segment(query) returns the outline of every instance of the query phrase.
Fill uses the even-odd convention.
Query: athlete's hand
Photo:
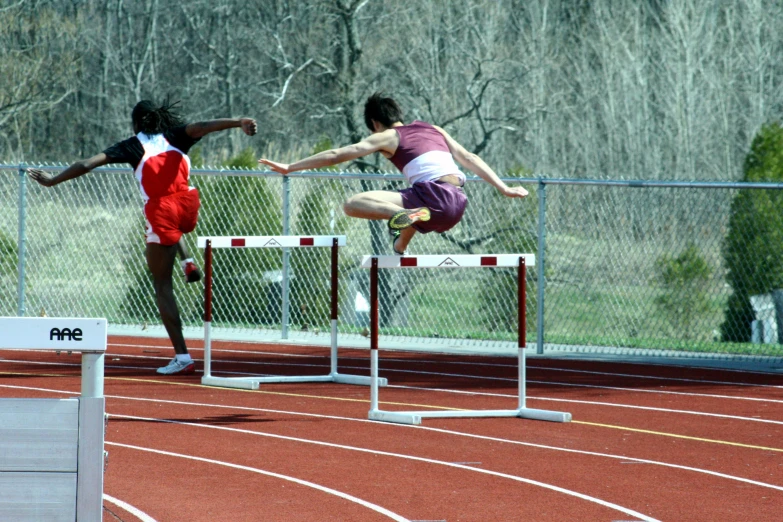
[[[240,121],[241,127],[243,131],[246,135],[252,136],[256,134],[257,130],[257,124],[255,120],[250,118],[241,118]]]
[[[529,193],[527,190],[521,187],[507,187],[503,192],[504,196],[515,198],[521,198],[526,197]]]
[[[290,172],[289,168],[289,164],[274,162],[267,159],[263,158],[258,160],[258,163],[268,166],[272,170],[281,174],[285,175]]]
[[[30,178],[34,180],[43,186],[50,187],[54,185],[53,180],[54,176],[47,173],[41,170],[32,168],[28,168],[26,171]]]

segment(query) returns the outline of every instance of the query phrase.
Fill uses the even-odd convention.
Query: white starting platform
[[[346,245],[346,236],[223,236],[205,237],[199,236],[198,247],[205,249],[205,254],[204,372],[201,382],[205,385],[256,390],[261,383],[322,382],[332,382],[361,385],[370,385],[371,377],[342,374],[338,372],[338,348],[337,344],[338,324],[338,248]],[[213,249],[272,248],[301,248],[305,247],[331,247],[331,338],[330,373],[326,375],[280,376],[260,376],[226,377],[212,375],[211,328],[213,313],[212,301],[213,293],[212,287],[214,274],[213,259]],[[377,379],[377,385],[386,386],[387,379]]]
[[[44,350],[82,353],[81,397],[69,399],[0,399],[0,519],[17,522],[40,521],[101,522],[103,509],[104,435],[105,424],[104,365],[107,337],[107,319],[0,317],[0,349],[19,350]]]
[[[526,338],[526,266],[535,266],[535,254],[503,254],[501,255],[432,255],[410,256],[363,256],[360,267],[370,269],[371,379],[371,407],[367,418],[373,420],[418,425],[423,418],[498,417],[516,417],[557,422],[571,422],[571,413],[526,408],[526,360],[525,356]],[[509,410],[390,411],[380,410],[378,406],[379,359],[378,354],[379,320],[378,269],[433,268],[495,268],[497,267],[517,267],[518,284],[518,409]]]

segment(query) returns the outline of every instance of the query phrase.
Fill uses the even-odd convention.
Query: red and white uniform
[[[195,229],[200,204],[198,192],[195,188],[188,185],[190,166],[190,159],[186,154],[174,146],[161,134],[150,136],[140,133],[136,136],[144,151],[144,155],[134,171],[139,182],[144,206],[147,242],[168,245],[177,243],[183,233],[189,233]]]
[[[112,145],[104,151],[111,163],[129,163],[133,168],[140,185],[146,223],[146,242],[167,245],[172,245],[178,242],[183,233],[191,232],[195,228],[200,204],[198,191],[189,185],[190,160],[187,154],[191,147],[200,140],[188,136],[185,124],[168,130],[162,134],[150,135],[142,133]]]

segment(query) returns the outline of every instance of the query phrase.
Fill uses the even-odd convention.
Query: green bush
[[[729,298],[724,322],[721,326],[721,339],[727,342],[749,342],[751,335],[751,321],[755,318],[749,299],[751,295],[763,294],[783,287],[783,191],[773,190],[744,189],[739,192],[732,203],[728,233],[723,246],[723,253],[728,270],[727,281],[734,291]],[[754,182],[783,182],[783,129],[779,123],[772,123],[762,127],[752,143],[751,148],[745,160],[743,181]]]
[[[214,282],[213,291],[214,322],[224,324],[274,324],[280,321],[280,299],[275,283],[265,276],[281,269],[282,261],[279,249],[221,249],[213,251]],[[188,244],[192,251],[196,245],[190,246],[197,236],[245,235],[249,236],[266,235],[278,235],[282,233],[282,202],[280,194],[275,192],[270,185],[274,182],[264,178],[200,176],[192,178],[193,183],[199,190],[202,203],[196,233],[188,235]],[[237,156],[229,160],[224,166],[234,169],[251,168],[256,166],[256,158],[252,149],[245,149]]]
[[[292,275],[290,286],[292,302],[290,323],[303,327],[329,324],[331,296],[331,248],[317,248],[315,249],[293,249],[290,259]],[[349,219],[339,209],[346,195],[338,180],[319,180],[308,184],[308,188],[299,206],[292,229],[295,235],[345,235]],[[311,155],[333,148],[332,140],[323,136],[313,147]],[[349,259],[339,258],[341,265],[352,264]],[[334,166],[323,170],[337,170],[339,166]]]
[[[12,239],[2,232],[0,230],[0,276],[5,276],[17,274],[18,253],[16,241]]]
[[[656,262],[656,279],[663,288],[663,293],[657,297],[654,301],[679,337],[690,339],[694,337],[693,327],[699,322],[704,313],[710,309],[710,302],[706,290],[706,284],[713,272],[695,245],[689,244],[683,252],[676,258],[668,254],[662,255]]]

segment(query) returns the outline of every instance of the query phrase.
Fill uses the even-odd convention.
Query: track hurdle
[[[371,377],[340,374],[337,369],[338,358],[337,337],[338,305],[338,247],[346,245],[346,236],[250,236],[242,237],[226,236],[204,237],[199,236],[198,246],[205,249],[205,273],[204,372],[201,382],[205,385],[256,390],[261,383],[304,382],[332,382],[362,385],[370,385]],[[212,311],[213,254],[214,248],[299,248],[302,247],[331,247],[331,340],[330,371],[329,375],[313,376],[261,376],[239,377],[216,377],[211,374],[211,333]],[[382,386],[387,384],[387,379],[376,379],[376,384]]]
[[[69,399],[0,399],[0,520],[29,521],[56,521],[101,522],[103,507],[104,436],[105,423],[104,361],[107,339],[107,319],[0,317],[0,349],[81,352],[81,396]]]
[[[531,254],[504,254],[502,255],[451,255],[393,256],[363,256],[360,267],[370,269],[371,375],[371,407],[368,416],[370,420],[374,420],[406,424],[419,425],[422,418],[499,417],[516,417],[557,422],[571,422],[571,413],[526,408],[526,359],[525,355],[526,335],[525,301],[526,297],[526,266],[535,266],[535,256]],[[379,373],[378,350],[379,324],[378,270],[382,268],[461,268],[471,268],[517,267],[518,273],[518,390],[519,408],[512,410],[471,410],[449,411],[385,411],[378,408],[378,391]]]

